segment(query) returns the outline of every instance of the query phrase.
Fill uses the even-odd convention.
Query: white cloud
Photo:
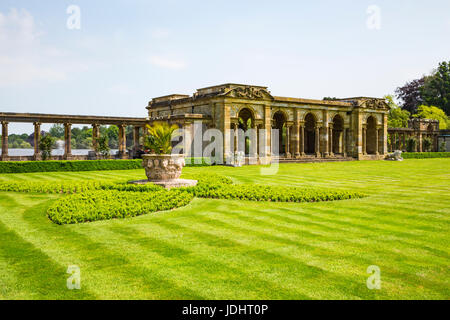
[[[186,65],[183,61],[164,57],[158,56],[153,56],[149,58],[149,62],[153,65],[162,68],[169,69],[178,70],[182,69],[186,67]]]
[[[69,64],[67,60],[68,53],[63,50],[47,45],[42,45],[41,40],[43,33],[36,26],[33,16],[27,11],[23,9],[20,10],[13,8],[7,13],[0,12],[0,86],[19,86],[43,82],[51,82],[65,80],[69,72],[76,70],[81,66],[72,60]]]

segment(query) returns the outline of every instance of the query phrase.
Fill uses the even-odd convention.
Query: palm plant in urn
[[[148,134],[145,144],[145,146],[151,153],[143,155],[143,166],[145,169],[148,180],[153,181],[162,181],[178,179],[182,172],[182,167],[185,165],[184,154],[171,154],[172,148],[172,139],[178,135],[178,126],[169,124],[164,122],[156,122],[151,126],[147,124]]]

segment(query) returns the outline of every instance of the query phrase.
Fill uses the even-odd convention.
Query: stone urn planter
[[[149,181],[164,181],[178,179],[181,175],[183,166],[185,166],[185,162],[184,155],[158,154],[146,154],[142,156],[143,158],[143,166],[145,169],[146,175]]]

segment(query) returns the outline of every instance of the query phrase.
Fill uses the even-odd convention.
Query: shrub
[[[185,188],[185,190],[200,198],[228,199],[233,199],[255,201],[297,202],[306,202],[327,201],[340,200],[363,197],[364,195],[358,192],[307,188],[276,186],[269,186],[250,184],[232,184],[232,179],[215,174],[210,174],[206,175],[201,175],[193,176],[193,178],[197,177],[198,181],[197,186],[193,187]]]
[[[42,159],[45,160],[49,159],[51,157],[51,153],[52,147],[55,142],[55,139],[49,134],[44,134],[40,139],[39,144],[39,148],[41,151]]]
[[[430,152],[431,150],[431,149],[433,142],[430,138],[426,137],[424,137],[422,142],[423,144],[423,148],[425,152]]]
[[[186,156],[185,161],[186,166],[191,167],[192,167],[211,166],[212,164],[211,158],[203,157],[187,157]]]
[[[406,142],[407,147],[406,148],[408,152],[414,152],[416,149],[417,140],[414,138],[413,137],[409,137]]]
[[[402,153],[402,157],[405,159],[416,159],[435,158],[449,158],[450,156],[450,152],[414,152],[410,153],[408,152],[406,153]]]
[[[74,181],[62,182],[40,182],[28,181],[30,182],[22,181],[8,181],[6,182],[0,181],[0,191],[18,192],[41,193],[53,193],[57,194],[61,193],[65,194],[69,194],[87,191],[90,190],[96,190],[102,188],[102,185],[108,185],[112,183],[98,181],[88,182],[78,182]]]
[[[64,197],[58,200],[50,206],[47,212],[49,219],[58,224],[71,224],[118,218],[128,218],[158,211],[168,210],[187,205],[194,198],[191,194],[177,190],[166,191],[164,188],[159,191],[146,193],[128,192],[123,192],[116,190],[101,190],[85,192]]]

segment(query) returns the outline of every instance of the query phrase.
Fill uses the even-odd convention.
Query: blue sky
[[[192,94],[197,88],[228,82],[244,83],[268,86],[273,95],[321,99],[325,96],[381,96],[394,92],[395,88],[432,70],[438,63],[450,57],[450,1],[282,1],[146,1],[142,0],[96,1],[43,1],[2,0],[0,5],[0,111],[125,116],[146,117],[146,104],[153,97],[174,93]],[[78,5],[81,11],[81,30],[69,30],[66,25],[69,15],[66,11],[69,5]],[[372,15],[366,11],[372,4],[380,9],[380,29],[369,29],[366,22]],[[13,124],[10,132],[32,131],[32,126]]]

